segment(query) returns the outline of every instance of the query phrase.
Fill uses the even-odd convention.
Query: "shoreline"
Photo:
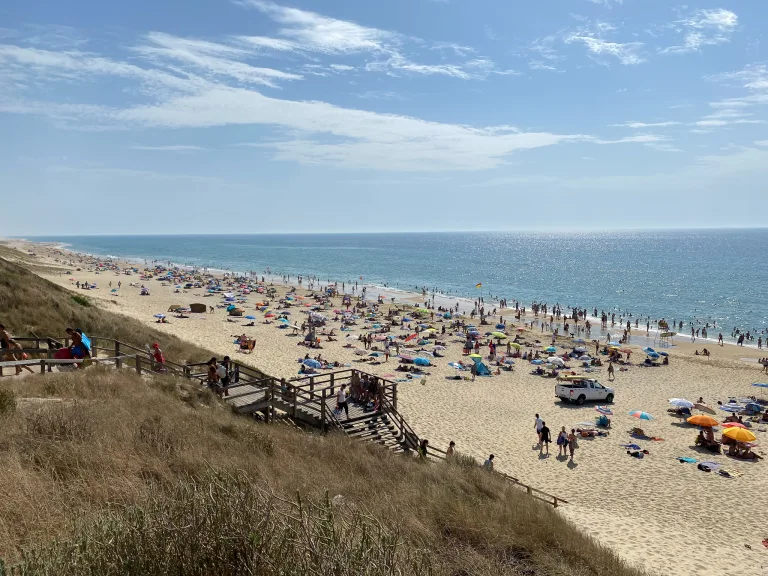
[[[753,510],[768,509],[768,462],[736,462],[724,456],[701,455],[690,447],[697,429],[684,426],[666,413],[669,397],[704,398],[709,404],[755,393],[750,382],[768,379],[754,363],[761,351],[733,345],[712,348],[710,358],[692,355],[698,343],[678,342],[670,350],[670,365],[656,368],[640,368],[642,342],[632,340],[632,363],[625,372],[617,368],[615,383],[608,380],[605,367],[590,375],[616,390],[614,425],[608,437],[582,441],[573,466],[556,458],[557,447],[553,444],[551,458],[543,457],[535,443],[533,414],[541,414],[555,435],[561,426],[574,427],[594,419],[594,405],[580,407],[555,401],[553,392],[555,381],[531,375],[531,364],[516,358],[515,371],[473,381],[451,379],[458,373],[447,364],[461,359],[461,343],[447,333],[444,357],[434,359],[423,384],[419,377],[399,382],[399,408],[414,429],[436,446],[444,449],[450,440],[456,441],[458,451],[482,459],[494,452],[498,469],[571,502],[557,510],[608,547],[615,549],[626,561],[666,575],[683,576],[706,573],[733,574],[758,574],[759,563],[767,560],[759,541],[765,535],[762,520]],[[253,296],[242,306],[257,317],[254,326],[244,327],[245,319],[231,320],[221,311],[180,320],[172,317],[169,324],[156,324],[152,314],[166,310],[170,305],[197,301],[218,304],[221,296],[206,297],[194,294],[202,289],[179,294],[155,279],[147,283],[152,294],[145,298],[127,284],[139,277],[82,271],[76,274],[81,280],[99,283],[100,290],[78,290],[62,273],[67,268],[44,254],[50,247],[39,250],[34,262],[44,267],[37,274],[77,294],[86,295],[97,305],[147,324],[223,355],[227,354],[275,376],[297,376],[298,359],[308,352],[382,376],[398,378],[396,358],[377,364],[357,364],[361,358],[343,345],[355,339],[338,338],[338,342],[322,342],[322,350],[309,350],[272,324],[262,324],[262,314],[254,310]],[[677,461],[678,455],[714,460],[744,475],[728,480]],[[620,444],[634,441],[625,431],[637,425],[665,441],[638,441],[650,454],[642,460],[629,457]],[[711,518],[725,508],[742,523],[740,534],[725,534]],[[245,331],[258,341],[253,355],[238,354],[231,335]],[[549,332],[523,331],[525,341],[542,340],[541,348],[549,344]],[[629,410],[645,410],[655,415],[655,421],[639,422],[627,416]],[[105,284],[120,279],[123,284],[118,297],[111,294]],[[352,333],[355,338],[370,328],[359,322]],[[681,494],[692,494],[684,500],[685,515],[678,510]],[[292,320],[300,318],[301,307],[292,307]],[[734,501],[734,489],[749,496]],[[768,438],[765,432],[755,432],[764,443]],[[290,287],[279,283],[279,296]],[[753,546],[745,557],[744,542]],[[711,550],[713,541],[718,542],[717,555]],[[392,330],[396,336],[412,332]],[[518,323],[507,313],[507,322]],[[558,347],[567,346],[561,337]],[[297,293],[307,294],[306,286]]]
[[[264,277],[270,281],[298,288],[303,287],[295,281],[285,281],[285,274],[272,271],[270,266],[262,272],[237,270],[178,263],[171,260],[133,256],[119,256],[75,251],[72,245],[64,242],[39,242],[22,239],[7,239],[11,245],[20,244],[58,249],[75,257],[83,256],[139,265],[159,265],[191,271],[198,270],[221,275],[238,275],[242,277],[257,278]],[[465,305],[460,310],[468,313],[474,305],[473,299],[468,296],[452,295],[444,292],[427,290],[426,295],[414,290],[390,286],[386,283],[375,283],[361,282],[359,287],[375,291],[399,302],[424,302],[424,297],[435,306],[450,307],[458,303]],[[594,316],[591,311],[597,307],[593,306],[586,309],[587,313],[586,320],[590,322],[598,340],[608,335],[622,334],[627,320],[640,317],[622,315],[626,310],[616,315],[621,318],[615,325],[603,330],[601,326],[601,318]],[[632,338],[646,346],[659,346],[657,338],[661,331],[656,325],[659,319],[646,314],[643,318],[650,322],[649,336],[643,336],[643,321],[638,327],[632,326]],[[754,338],[738,346],[736,338],[723,332],[723,344],[749,349],[760,350]],[[490,296],[490,309],[496,308],[504,315],[515,314],[515,307],[497,308],[501,299],[497,296]],[[707,337],[696,336],[695,341],[701,342],[703,346],[718,346],[718,336],[711,337],[708,333]],[[517,302],[527,311],[525,317],[530,321],[541,321],[540,315],[531,316],[529,307],[530,303]],[[674,326],[670,331],[675,332],[677,339],[673,345],[690,340],[690,334],[675,331]],[[763,349],[768,358],[768,331],[763,342]],[[323,279],[317,275],[303,277],[319,282],[322,286]],[[326,279],[326,283],[342,284],[342,280]],[[572,309],[568,304],[561,307],[564,313],[569,313]],[[721,328],[707,327],[708,332],[720,332]],[[563,327],[564,319],[556,319],[554,324]],[[544,314],[544,321],[549,314]],[[583,333],[578,335],[587,338]],[[606,311],[610,316],[611,310]]]

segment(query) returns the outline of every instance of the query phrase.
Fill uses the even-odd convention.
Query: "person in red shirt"
[[[165,358],[161,349],[160,348],[158,343],[153,343],[152,348],[152,356],[155,363],[154,368],[155,371],[160,371],[165,370]]]

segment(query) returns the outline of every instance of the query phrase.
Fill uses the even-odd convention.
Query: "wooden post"
[[[321,416],[321,428],[324,433],[326,430],[326,421],[327,399],[327,389],[323,389],[322,392]]]
[[[557,508],[558,506],[558,499],[557,497],[553,497],[553,504],[554,508]]]
[[[310,380],[309,388],[310,392],[310,398],[313,399],[314,399],[314,382],[311,378]]]
[[[120,342],[116,340],[115,339],[114,354],[116,358],[116,366],[119,370],[122,366],[122,361],[120,357]]]
[[[526,489],[528,496],[532,496],[532,490],[531,486],[526,486]]]
[[[393,394],[392,403],[394,410],[397,410],[397,389],[398,385],[397,383],[393,383]]]
[[[40,366],[41,374],[43,374],[45,373],[46,363],[44,359],[41,359],[40,362]]]
[[[333,372],[329,373],[330,379],[331,388],[333,389],[334,386],[335,376]]]
[[[96,358],[98,354],[97,344],[97,340],[95,337],[91,339],[91,356],[92,358]]]
[[[137,373],[140,375],[142,371],[141,364],[141,357],[138,353],[135,356],[135,364]]]

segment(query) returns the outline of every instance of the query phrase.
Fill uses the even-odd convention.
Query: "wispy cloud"
[[[563,39],[566,44],[581,43],[587,48],[589,54],[600,64],[608,64],[602,57],[614,57],[623,65],[636,65],[647,61],[640,53],[644,46],[643,42],[619,42],[606,40],[606,36],[613,34],[617,29],[613,24],[602,21],[597,21],[580,27],[575,31],[565,34]]]
[[[666,127],[678,125],[682,124],[681,122],[673,121],[669,121],[646,123],[642,122],[630,121],[625,123],[617,124],[611,124],[610,127],[624,127],[636,129],[654,128],[661,127]]]
[[[513,74],[511,70],[500,69],[489,59],[482,57],[470,57],[477,53],[474,48],[454,43],[441,41],[429,43],[394,32],[326,16],[313,12],[280,5],[268,0],[237,0],[236,4],[262,12],[281,26],[277,31],[279,38],[244,36],[237,37],[238,42],[255,48],[295,52],[307,54],[312,53],[339,56],[366,55],[372,59],[364,65],[363,70],[392,74],[439,75],[465,80],[486,78],[493,74]],[[405,44],[423,45],[430,51],[450,55],[463,60],[455,62],[419,62],[406,55]]]
[[[760,141],[756,141],[753,143],[757,146],[762,147],[768,147],[768,140],[761,140]]]
[[[206,148],[194,145],[172,145],[156,146],[134,145],[129,147],[130,149],[142,151],[157,151],[180,152],[193,152],[206,150]]]
[[[687,17],[674,23],[672,27],[682,34],[682,43],[661,49],[660,53],[685,53],[699,51],[702,47],[730,42],[730,39],[738,24],[738,17],[734,12],[724,9],[701,9],[695,11]]]

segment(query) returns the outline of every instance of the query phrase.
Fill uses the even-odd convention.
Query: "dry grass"
[[[136,321],[96,307],[84,295],[74,294],[32,273],[21,266],[0,258],[0,321],[17,337],[37,335],[43,337],[63,337],[66,326],[82,328],[87,334],[115,339],[139,346],[155,341],[162,341],[166,356],[176,362],[181,363],[206,361],[211,355],[207,351],[171,335],[159,332]],[[24,257],[23,253],[0,246],[0,256],[15,253]]]
[[[556,511],[464,459],[452,464],[431,464],[387,452],[375,445],[356,443],[343,436],[302,433],[286,426],[267,426],[234,414],[192,382],[161,376],[147,381],[129,370],[119,371],[94,366],[82,371],[0,380],[0,559],[0,574],[356,574],[387,574],[579,576],[590,575],[636,576],[640,574],[565,521]],[[151,329],[100,309],[75,303],[68,292],[0,259],[0,319],[16,333],[59,334],[65,325],[76,325],[91,333],[137,344],[158,338]],[[201,359],[209,353],[163,334],[164,347],[171,359]]]
[[[265,425],[235,415],[215,402],[208,404],[192,401],[191,383],[167,378],[149,382],[128,371],[121,372],[93,367],[83,372],[35,376],[0,383],[10,397],[15,397],[16,410],[6,411],[0,433],[3,464],[0,468],[0,553],[20,574],[53,573],[145,574],[198,573],[193,566],[209,566],[208,573],[309,574],[611,574],[620,576],[634,574],[615,556],[566,523],[554,510],[533,500],[500,479],[474,466],[424,463],[341,437],[299,433],[287,427]],[[348,558],[348,568],[338,569],[339,558]],[[340,494],[336,507],[325,502]],[[297,507],[299,498],[306,501],[301,511]]]

